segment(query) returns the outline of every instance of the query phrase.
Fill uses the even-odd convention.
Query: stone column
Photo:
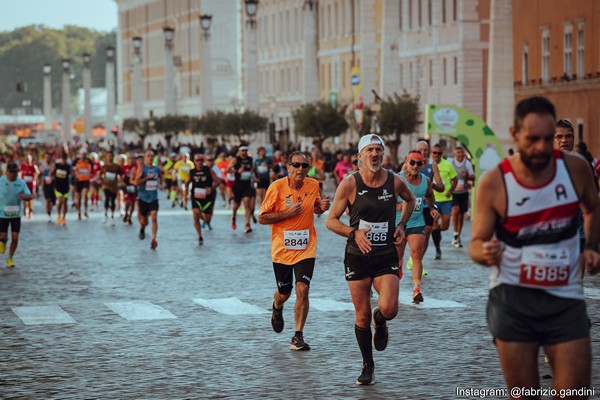
[[[257,30],[256,25],[256,20],[249,20],[247,23],[247,29],[245,30],[246,38],[246,57],[245,61],[246,67],[245,85],[246,91],[246,100],[245,105],[247,110],[258,112],[259,97],[258,88],[258,62],[257,51],[256,34]]]
[[[362,87],[362,95],[366,106],[374,101],[373,89],[377,90],[378,63],[376,37],[377,28],[375,24],[375,0],[362,0],[357,4],[360,9],[359,14],[361,18],[360,25],[361,50],[360,55]]]
[[[303,39],[303,78],[302,83],[304,90],[303,102],[306,103],[314,102],[319,100],[319,83],[317,53],[317,43],[318,39],[317,32],[317,1],[313,0],[307,0],[303,6],[303,20],[304,24]]]
[[[203,56],[201,65],[202,71],[201,91],[202,105],[202,114],[205,114],[213,108],[213,95],[212,84],[211,67],[212,69],[211,61],[210,34],[206,30],[202,35],[202,56]]]
[[[51,66],[47,63],[43,68],[44,75],[43,92],[43,100],[44,122],[44,130],[52,130],[52,96],[51,73]]]
[[[92,138],[92,125],[91,102],[91,80],[92,82],[90,63],[90,55],[86,53],[83,56],[84,62],[83,75],[82,75],[84,91],[84,110],[85,130],[83,140]]]
[[[399,38],[400,40],[398,18],[400,10],[400,3],[397,1],[385,1],[382,6],[383,10],[382,43],[381,50],[382,56],[381,75],[379,87],[379,95],[383,97],[396,93],[401,94],[400,81]]]
[[[62,63],[63,68],[62,81],[62,114],[64,138],[65,142],[70,142],[71,138],[71,134],[70,127],[71,123],[70,106],[70,59],[64,59]]]
[[[107,112],[105,125],[106,129],[106,135],[108,138],[114,125],[115,123],[115,76],[114,51],[114,48],[108,47],[107,49],[106,76],[107,103],[106,108]]]
[[[176,115],[175,95],[174,74],[173,49],[173,45],[174,29],[166,26],[163,30],[165,35],[165,72],[164,76],[165,100],[165,115]]]

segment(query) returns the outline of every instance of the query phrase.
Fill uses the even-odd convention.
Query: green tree
[[[235,111],[223,115],[220,125],[220,129],[224,135],[234,136],[238,142],[252,142],[255,138],[253,134],[266,130],[268,119],[252,111],[245,111],[242,113]]]
[[[158,133],[163,135],[167,143],[167,148],[171,148],[171,142],[173,137],[186,130],[189,126],[189,117],[185,115],[164,115],[166,116],[152,118],[154,125],[153,129]]]
[[[395,94],[387,97],[387,99],[381,102],[381,110],[379,114],[379,119],[380,135],[388,148],[394,164],[398,166],[398,148],[402,141],[402,135],[408,135],[414,133],[419,125],[422,123],[418,96],[412,96],[405,91],[402,95]]]
[[[338,108],[334,107],[328,102],[319,101],[319,102],[308,103],[301,106],[292,113],[296,131],[302,135],[313,139],[313,143],[321,152],[323,143],[327,138],[338,136],[347,130],[349,125],[344,116],[344,108]]]

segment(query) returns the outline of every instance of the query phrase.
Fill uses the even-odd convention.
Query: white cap
[[[248,150],[248,146],[240,146],[239,149],[241,151]]]
[[[88,153],[87,152],[87,149],[83,148],[82,147],[79,151],[79,153],[84,154]]]
[[[378,135],[374,134],[368,134],[363,136],[362,136],[359,142],[358,146],[358,150],[359,154],[362,150],[362,149],[370,145],[381,145],[385,151],[385,147],[384,142]]]

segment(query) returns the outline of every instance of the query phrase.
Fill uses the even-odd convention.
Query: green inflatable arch
[[[471,112],[455,105],[427,104],[425,111],[425,138],[435,135],[441,135],[453,137],[463,145],[471,155],[471,159],[475,172],[476,180],[484,172],[496,166],[504,156],[498,139],[486,123],[480,118]]]

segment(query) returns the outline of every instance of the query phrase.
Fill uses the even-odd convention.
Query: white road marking
[[[74,324],[76,322],[70,315],[57,305],[51,305],[49,306],[29,306],[13,307],[12,310],[24,323],[26,325],[55,324]]]
[[[594,288],[584,287],[584,296],[587,298],[593,299],[600,300],[600,289],[596,288]]]
[[[348,302],[342,302],[329,299],[315,298],[310,298],[310,308],[315,309],[321,311],[354,311],[353,304]]]
[[[137,301],[133,302],[112,302],[104,303],[107,307],[127,320],[133,321],[140,320],[176,319],[177,317],[167,310],[159,306],[146,301]]]
[[[259,307],[242,301],[235,297],[229,297],[231,298],[211,299],[193,299],[195,303],[205,307],[226,315],[236,315],[259,314],[270,313],[265,307]],[[266,306],[271,305],[267,301]]]
[[[412,303],[412,291],[404,291],[400,296],[400,304],[412,305],[416,307],[423,308],[464,308],[468,307],[467,305],[457,302],[450,300],[440,300],[427,296],[427,292],[423,293],[424,298],[423,302],[417,305]]]

